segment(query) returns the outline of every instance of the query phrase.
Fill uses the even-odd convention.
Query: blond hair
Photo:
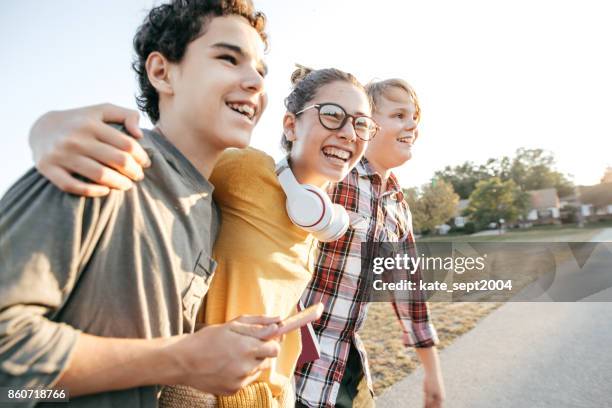
[[[417,95],[413,88],[405,80],[397,78],[376,81],[372,81],[365,86],[366,91],[372,102],[373,110],[377,112],[381,97],[388,97],[388,91],[392,88],[396,88],[405,91],[410,97],[415,106],[415,115],[418,121],[420,119],[421,111]]]

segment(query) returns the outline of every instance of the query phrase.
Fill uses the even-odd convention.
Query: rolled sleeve
[[[17,305],[4,310],[0,314],[0,382],[6,386],[17,388],[49,388],[55,384],[68,364],[71,354],[74,349],[79,333],[77,329],[63,323],[52,322],[42,315],[45,308],[33,306]]]
[[[67,366],[79,335],[79,330],[64,323],[53,320],[68,298],[86,261],[96,235],[96,228],[100,227],[101,199],[88,199],[63,193],[54,187],[35,170],[31,170],[14,185],[0,201],[0,384],[16,388],[47,387],[53,386]]]
[[[394,302],[393,306],[403,331],[407,336],[408,341],[406,345],[421,348],[431,347],[437,345],[439,341],[436,330],[430,321],[427,304],[424,302],[412,303]]]
[[[407,346],[412,346],[418,348],[425,348],[437,345],[439,341],[436,330],[430,320],[429,309],[427,303],[421,293],[418,290],[411,293],[408,299],[402,300],[396,299],[393,303],[394,310],[398,318],[403,331],[407,337]],[[399,247],[402,253],[407,254],[412,258],[417,257],[417,251],[410,223],[410,228],[406,238],[403,242],[399,243]],[[399,278],[409,280],[416,283],[418,288],[418,283],[422,278],[422,272],[420,267],[411,273],[404,269],[393,271]]]

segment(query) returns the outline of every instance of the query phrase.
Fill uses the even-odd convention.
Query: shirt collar
[[[145,130],[145,133],[148,134],[160,153],[169,164],[182,176],[188,179],[191,183],[194,189],[210,194],[214,191],[214,187],[182,153],[179,149],[164,136],[157,128],[153,130]]]
[[[387,183],[386,190],[381,194],[381,198],[387,195],[392,195],[392,198],[398,201],[402,201],[404,197],[401,187],[394,173],[391,172]],[[359,177],[364,178],[368,178],[372,180],[377,177],[380,183],[381,178],[379,174],[375,171],[369,162],[364,156],[362,158],[357,165],[356,168]]]

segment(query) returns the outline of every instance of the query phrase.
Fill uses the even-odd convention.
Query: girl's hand
[[[125,190],[131,188],[132,180],[137,181],[144,177],[142,168],[150,165],[149,159],[143,148],[134,140],[143,137],[138,125],[139,115],[137,111],[123,108],[110,104],[104,104],[63,111],[51,111],[40,117],[32,127],[29,139],[36,168],[55,185],[62,190],[74,194],[93,197],[107,195],[111,188]],[[106,124],[115,123],[123,124],[133,138]],[[92,182],[80,181],[74,175],[83,176]]]

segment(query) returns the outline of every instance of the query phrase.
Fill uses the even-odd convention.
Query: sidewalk
[[[560,408],[564,407],[597,408],[612,405],[612,303],[579,302],[575,303],[507,303],[485,318],[471,331],[462,336],[440,354],[447,394],[445,408],[486,408],[543,407]],[[420,367],[405,379],[393,385],[376,400],[377,408],[423,407],[423,373]],[[608,228],[593,238],[594,242],[612,241],[612,228]]]
[[[592,242],[612,242],[612,228],[606,228],[601,232],[591,239]]]
[[[599,408],[610,405],[612,397],[612,303],[507,303],[486,318],[475,328],[440,353],[447,393],[445,407],[451,408],[578,407],[588,407]],[[422,369],[418,369],[415,373],[394,385],[376,400],[377,407],[423,407]]]

